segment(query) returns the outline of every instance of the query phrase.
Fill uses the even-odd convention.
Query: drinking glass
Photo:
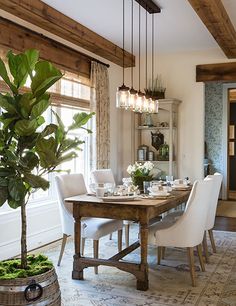
[[[104,186],[107,194],[110,196],[114,195],[115,187],[116,187],[114,183],[105,183]]]
[[[149,194],[149,190],[150,186],[151,186],[150,181],[143,181],[143,188],[144,194]]]
[[[167,177],[166,175],[166,182],[167,186],[171,186],[173,183],[173,176],[172,175],[168,175]]]

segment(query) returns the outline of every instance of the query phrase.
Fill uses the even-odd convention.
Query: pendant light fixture
[[[146,14],[145,31],[145,65],[145,90],[146,94],[145,95],[145,99],[143,107],[143,112],[148,113],[150,112],[150,106],[152,102],[152,100],[151,96],[148,91],[147,81],[148,67],[148,60],[147,56],[148,50],[147,46],[148,40],[147,25],[148,27],[148,14],[147,16],[148,12],[146,7]]]
[[[159,107],[159,102],[157,98],[157,97],[154,96],[154,63],[155,65],[154,60],[154,13],[152,16],[152,103],[151,103],[149,108],[149,112],[156,113],[158,113]]]
[[[128,105],[129,109],[134,110],[135,110],[135,107],[137,99],[137,89],[136,91],[133,87],[133,66],[132,64],[131,71],[131,87],[129,93],[129,98]],[[134,24],[133,13],[134,9],[133,5],[134,0],[131,0],[131,54],[133,54],[133,50],[134,38],[133,34]]]
[[[139,72],[138,76],[139,80],[139,89],[137,94],[137,98],[135,106],[135,112],[139,112],[142,113],[143,111],[143,107],[146,101],[145,95],[142,91],[141,93],[141,7],[139,3]]]
[[[116,107],[121,108],[132,110],[136,112],[143,113],[158,113],[158,101],[154,95],[154,13],[160,13],[161,9],[152,0],[131,0],[131,54],[133,54],[134,48],[133,43],[134,33],[134,1],[135,1],[139,4],[138,31],[138,35],[139,39],[138,44],[139,55],[138,82],[138,93],[133,87],[133,79],[134,77],[133,66],[131,66],[131,88],[127,87],[124,83],[125,75],[125,0],[123,0],[123,65],[123,84],[117,89],[116,98]],[[148,63],[147,54],[148,32],[147,28],[148,20],[147,13],[152,14],[152,65],[151,63],[152,71],[152,81],[151,87],[152,95],[148,92],[146,92],[146,96],[141,90],[141,5],[146,11],[146,58],[145,63],[146,91],[147,89],[147,83]]]
[[[128,109],[129,107],[128,103],[129,99],[129,87],[125,86],[124,82],[125,74],[124,60],[125,56],[125,48],[124,50],[125,44],[125,5],[124,0],[123,1],[123,83],[118,89],[116,95],[116,107],[120,108],[124,108]]]

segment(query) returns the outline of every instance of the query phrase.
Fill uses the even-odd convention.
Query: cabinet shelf
[[[167,127],[159,127],[155,126],[151,127],[145,126],[140,126],[135,129],[140,130],[168,130],[171,128]],[[176,127],[173,127],[173,129],[176,129]]]
[[[156,163],[164,163],[162,164],[167,163],[169,163],[169,160],[155,160],[153,161],[149,161],[155,164]],[[148,161],[149,160],[137,160],[134,162],[143,163],[144,163]],[[174,163],[176,163],[176,161],[171,161]]]

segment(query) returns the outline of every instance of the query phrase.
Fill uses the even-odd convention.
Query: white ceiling
[[[199,50],[218,48],[217,44],[197,15],[187,0],[154,0],[162,9],[161,14],[155,14],[155,48],[160,52],[175,52]],[[97,33],[108,39],[122,48],[122,0],[68,0],[64,1],[58,0],[44,0],[42,1],[87,27]],[[125,34],[126,38],[125,49],[130,51],[130,14],[131,0],[125,0],[126,10],[126,30]],[[236,28],[236,0],[223,0],[224,5],[228,11],[233,23]],[[135,1],[134,7],[135,29],[135,54],[138,54],[138,5]],[[142,52],[144,52],[145,26],[144,28],[145,16],[145,12],[142,8],[142,44]],[[151,19],[149,19],[149,36],[148,40],[150,41],[150,25]]]

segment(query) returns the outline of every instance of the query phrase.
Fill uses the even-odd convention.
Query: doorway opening
[[[227,165],[228,172],[227,170],[227,173],[228,188],[227,191],[227,198],[230,200],[236,200],[236,88],[232,88],[228,89],[228,143]]]

